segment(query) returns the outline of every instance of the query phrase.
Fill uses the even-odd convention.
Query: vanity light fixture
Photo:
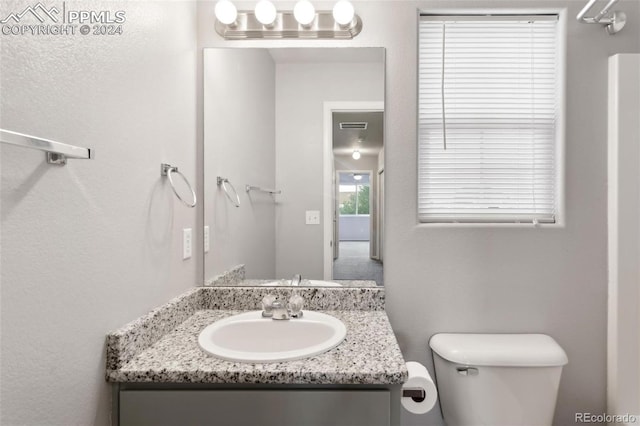
[[[344,0],[338,0],[331,11],[316,11],[310,0],[298,0],[292,11],[278,11],[271,0],[261,0],[256,3],[254,10],[248,11],[238,11],[231,0],[219,0],[215,7],[215,14],[216,18],[215,27],[217,33],[227,40],[252,39],[352,39],[362,31],[362,22],[350,1]]]
[[[352,154],[352,158],[355,160],[359,160],[361,158],[361,154],[359,150],[360,149],[355,149]]]

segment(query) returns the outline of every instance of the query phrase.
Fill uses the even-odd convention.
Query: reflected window
[[[339,199],[340,215],[370,215],[370,185],[366,183],[364,184],[342,185],[339,186]]]

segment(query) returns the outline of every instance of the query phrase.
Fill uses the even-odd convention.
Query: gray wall
[[[197,211],[179,204],[160,172],[160,162],[176,165],[196,185],[196,52],[195,48],[196,4],[180,2],[128,2],[70,1],[67,8],[94,10],[125,10],[127,19],[122,36],[0,36],[0,126],[95,149],[95,160],[70,160],[65,167],[47,165],[41,152],[3,145],[0,150],[2,174],[1,239],[1,280],[0,423],[4,425],[109,425],[111,392],[105,380],[104,342],[106,333],[121,326],[202,281],[200,249],[187,262],[182,260],[182,228],[193,228],[196,248],[200,240],[196,225]],[[33,2],[25,1],[0,2],[0,16],[20,11]]]
[[[228,42],[218,38],[209,22],[213,13],[213,4],[200,3],[199,43],[208,46],[332,46],[387,47],[387,90],[385,102],[386,186],[385,280],[388,313],[406,359],[424,362],[433,373],[431,355],[427,348],[428,338],[435,333],[449,331],[504,332],[541,332],[550,334],[565,348],[570,360],[563,373],[556,417],[557,425],[572,424],[575,411],[603,412],[605,408],[606,320],[607,279],[606,268],[606,200],[607,56],[620,52],[640,52],[640,14],[637,1],[621,1],[617,7],[629,14],[627,28],[614,37],[608,36],[600,26],[578,24],[573,18],[585,2],[579,1],[485,1],[482,6],[514,8],[568,7],[566,178],[566,227],[558,229],[490,228],[469,227],[439,228],[418,225],[416,215],[416,70],[417,10],[422,9],[478,7],[479,1],[454,1],[377,1],[357,2],[356,7],[365,24],[362,33],[353,41],[284,41]],[[405,425],[441,423],[436,409],[424,416],[403,415]],[[332,7],[327,3],[317,5],[318,9]],[[312,259],[320,259],[319,247]]]
[[[204,151],[205,179],[205,225],[210,227],[210,252],[205,254],[205,280],[210,278],[241,263],[246,264],[246,278],[275,278],[275,203],[279,196],[274,197],[262,192],[245,192],[245,185],[253,185],[268,188],[275,188],[275,65],[267,50],[208,49],[205,53],[204,96],[204,129],[205,147]],[[217,176],[227,177],[240,195],[240,207],[236,208],[215,181]]]
[[[342,63],[306,64],[280,63],[276,67],[276,186],[284,192],[276,209],[276,273],[278,277],[289,277],[299,272],[308,279],[323,279],[323,229],[321,217],[321,225],[305,225],[305,210],[323,210],[323,103],[330,101],[382,101],[384,94],[384,70],[379,63]]]

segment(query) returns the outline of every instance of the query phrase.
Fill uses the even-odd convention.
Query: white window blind
[[[419,27],[419,110],[418,212],[420,222],[555,222],[557,201],[556,175],[558,106],[558,16],[421,16]]]

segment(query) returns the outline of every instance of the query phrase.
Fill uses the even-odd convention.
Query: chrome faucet
[[[274,320],[288,320],[292,318],[301,318],[303,315],[302,309],[304,302],[302,297],[294,293],[290,298],[288,303],[285,303],[279,300],[273,295],[268,295],[263,298],[262,305],[263,306],[262,317],[271,318]]]
[[[302,282],[302,278],[301,274],[296,274],[291,280],[291,286],[300,286],[301,280]]]

